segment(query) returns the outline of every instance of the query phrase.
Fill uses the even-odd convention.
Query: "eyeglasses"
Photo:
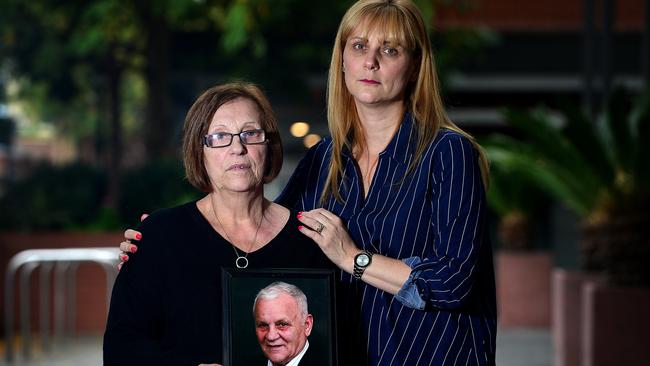
[[[220,132],[204,136],[203,141],[204,145],[211,148],[217,148],[230,146],[234,136],[238,136],[242,144],[249,145],[262,144],[266,142],[265,131],[262,129],[255,129],[253,130],[246,130],[235,134],[224,132]]]

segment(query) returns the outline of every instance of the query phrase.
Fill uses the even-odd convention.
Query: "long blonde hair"
[[[458,132],[468,138],[479,152],[481,173],[486,189],[488,184],[488,162],[485,153],[472,136],[458,127],[448,118],[443,105],[430,42],[421,12],[411,0],[360,0],[351,6],[343,17],[337,33],[333,49],[328,79],[328,122],[333,144],[328,176],[321,198],[323,203],[332,193],[337,200],[342,200],[339,191],[339,181],[343,175],[342,150],[344,146],[353,151],[362,151],[367,147],[354,101],[345,84],[342,67],[344,47],[352,32],[360,25],[383,32],[386,39],[394,39],[412,55],[417,79],[410,83],[405,93],[405,101],[406,107],[413,117],[418,138],[415,154],[407,171],[411,172],[421,159],[427,147],[435,138],[440,128],[444,128]]]

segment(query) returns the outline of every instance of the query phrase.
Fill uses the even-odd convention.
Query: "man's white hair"
[[[307,317],[308,313],[308,304],[306,295],[297,286],[284,282],[278,281],[273,283],[272,283],[259,291],[256,296],[253,306],[253,312],[254,314],[259,299],[270,300],[277,298],[280,294],[286,294],[292,297],[297,303],[303,319]]]

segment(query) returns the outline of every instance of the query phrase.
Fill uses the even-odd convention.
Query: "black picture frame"
[[[317,358],[319,365],[338,366],[338,360],[336,334],[336,285],[335,270],[297,269],[271,269],[245,270],[234,268],[222,268],[223,334],[223,358],[224,366],[235,366],[266,365],[266,358],[262,352],[255,336],[255,326],[253,316],[253,307],[254,299],[259,290],[276,281],[283,281],[299,287],[305,294],[308,300],[309,311],[314,317],[314,325],[309,339],[311,356]]]

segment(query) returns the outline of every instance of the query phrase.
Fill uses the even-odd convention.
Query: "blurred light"
[[[318,143],[321,139],[321,137],[319,135],[315,134],[310,134],[306,136],[305,136],[303,140],[304,145],[308,148],[311,148],[314,144]]]
[[[290,130],[291,134],[295,137],[304,137],[309,131],[310,127],[308,123],[304,122],[296,122],[291,125]]]

